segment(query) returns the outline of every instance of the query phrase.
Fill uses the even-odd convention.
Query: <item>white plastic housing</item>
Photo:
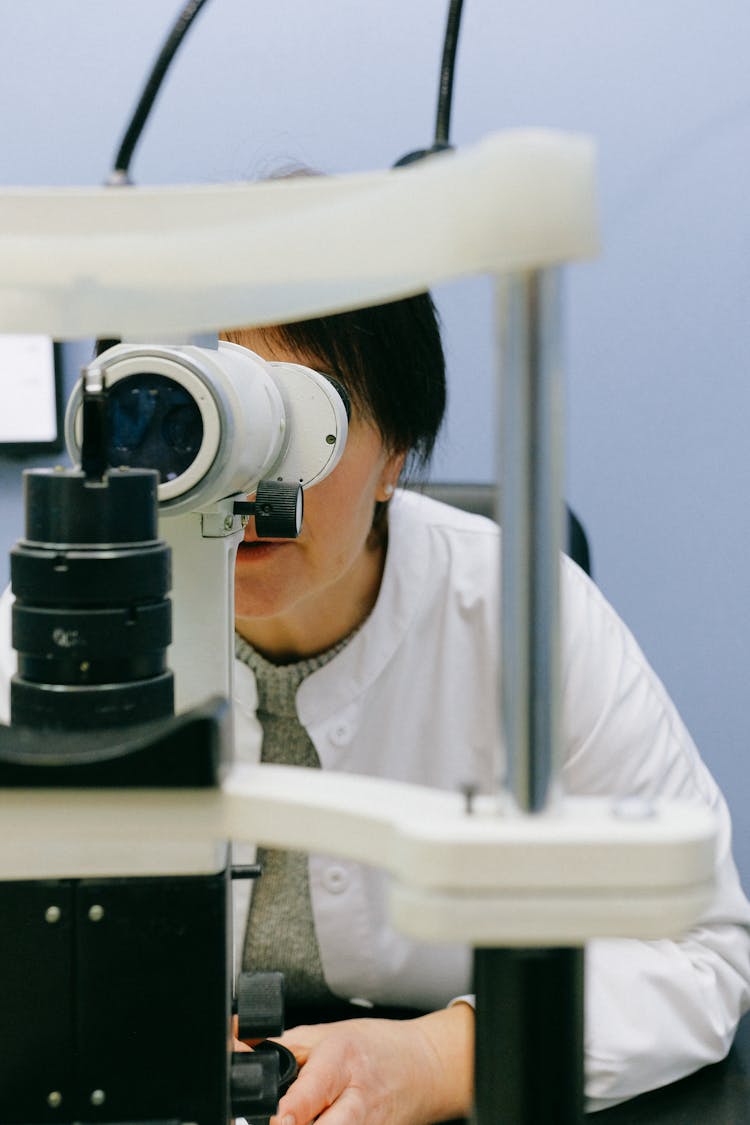
[[[322,374],[301,364],[271,361],[263,362],[282,400],[285,418],[285,431],[281,451],[265,475],[280,482],[298,483],[304,487],[309,487],[323,480],[335,467],[343,454],[348,434],[348,418],[344,402],[331,381]],[[220,346],[223,356],[227,349],[240,346],[222,342]]]
[[[345,446],[348,429],[345,406],[331,382],[319,373],[301,365],[267,362],[246,348],[221,340],[216,348],[135,344],[120,344],[104,352],[97,360],[109,389],[128,377],[145,373],[159,374],[182,386],[198,406],[203,424],[203,439],[197,455],[186,470],[172,480],[165,480],[157,487],[161,515],[176,515],[186,512],[210,512],[222,497],[253,494],[260,480],[268,478],[309,486],[323,479],[336,466]],[[66,439],[72,460],[80,461],[82,388],[80,381],[69,400],[66,416]]]

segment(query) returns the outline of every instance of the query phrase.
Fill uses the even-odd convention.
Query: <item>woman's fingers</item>
[[[315,1120],[324,1125],[423,1125],[440,1118],[439,1107],[434,1106],[434,1050],[419,1021],[396,1021],[365,1018],[312,1027],[293,1029],[283,1037],[284,1045],[292,1049],[301,1065],[300,1075],[281,1100],[274,1125],[308,1125]]]

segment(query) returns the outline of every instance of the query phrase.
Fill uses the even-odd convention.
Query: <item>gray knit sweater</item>
[[[258,862],[263,866],[263,876],[254,884],[244,945],[243,968],[250,970],[277,970],[284,973],[287,997],[297,1003],[320,1003],[334,998],[325,982],[311,907],[307,856],[305,852],[258,848]],[[318,755],[296,712],[296,692],[303,680],[335,657],[348,644],[349,636],[322,654],[290,664],[274,665],[257,652],[238,634],[235,639],[235,651],[238,658],[249,666],[255,675],[258,693],[258,717],[263,729],[262,762],[321,768]]]

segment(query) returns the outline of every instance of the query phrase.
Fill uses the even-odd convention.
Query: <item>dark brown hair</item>
[[[443,418],[446,401],[445,364],[436,309],[429,294],[425,293],[380,305],[259,330],[272,342],[279,342],[319,366],[322,372],[333,376],[344,385],[358,411],[377,427],[389,452],[406,453],[409,469],[422,469],[428,464]],[[243,333],[241,329],[223,333],[231,342],[242,343]]]

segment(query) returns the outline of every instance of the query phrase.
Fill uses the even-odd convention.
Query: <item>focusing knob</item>
[[[233,1052],[231,1064],[231,1100],[232,1116],[255,1120],[259,1118],[266,1120],[276,1112],[279,1096],[280,1058],[276,1052]]]
[[[303,493],[301,485],[268,480],[261,480],[257,487],[255,501],[255,527],[257,538],[297,538],[302,526],[303,504]]]
[[[240,972],[237,984],[238,1037],[243,1040],[261,1039],[282,1034],[284,1029],[284,978],[281,972],[256,972]]]

